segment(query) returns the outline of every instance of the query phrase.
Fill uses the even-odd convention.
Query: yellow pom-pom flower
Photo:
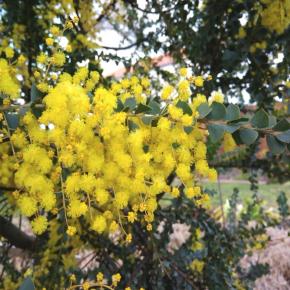
[[[59,35],[60,31],[59,27],[58,27],[54,25],[54,27],[53,25],[50,29],[50,32],[55,36]]]
[[[161,99],[165,100],[169,99],[172,94],[174,90],[174,88],[172,86],[168,85],[166,86],[165,86],[161,93]]]
[[[56,54],[55,52],[51,58],[51,63],[56,66],[61,67],[64,65],[65,61],[65,54],[62,52],[56,52]]]
[[[107,226],[106,219],[101,215],[97,216],[96,216],[93,222],[92,227],[93,230],[100,234],[104,232]]]
[[[185,67],[181,68],[179,72],[182,77],[186,77],[187,75],[187,68],[183,68]]]
[[[13,58],[14,54],[14,50],[10,47],[6,47],[4,51],[7,58],[9,59]]]
[[[18,205],[22,214],[28,217],[29,217],[36,213],[37,211],[37,201],[33,198],[29,196],[23,196],[19,199],[18,204]]]
[[[204,80],[202,76],[198,76],[194,78],[194,82],[195,86],[199,87],[203,87],[204,83]]]
[[[76,227],[72,226],[68,226],[66,233],[70,236],[71,236],[75,235],[77,230],[76,231]]]
[[[48,37],[48,39],[47,37],[45,41],[48,46],[52,46],[54,44],[54,40],[53,39]]]
[[[33,232],[36,234],[40,235],[40,234],[44,233],[47,228],[48,224],[46,217],[42,216],[37,216],[31,223]]]
[[[191,264],[190,267],[192,270],[193,271],[198,271],[196,272],[201,273],[203,270],[204,266],[204,262],[197,259],[194,259]]]

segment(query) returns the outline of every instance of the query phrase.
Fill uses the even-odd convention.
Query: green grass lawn
[[[276,207],[276,200],[278,196],[280,191],[284,191],[288,199],[290,205],[290,182],[283,184],[263,184],[259,185],[259,189],[258,192],[260,197],[265,200],[265,205],[268,207]],[[241,200],[245,201],[250,199],[253,193],[250,189],[250,183],[246,182],[242,182],[239,180],[235,181],[229,182],[221,182],[221,190],[224,203],[232,194],[235,187],[239,189],[239,196]],[[212,198],[212,206],[219,205],[218,184],[209,182],[203,182],[203,188],[205,189],[207,188],[211,190],[215,190],[217,193]]]

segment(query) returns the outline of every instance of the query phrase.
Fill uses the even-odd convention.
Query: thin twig
[[[11,139],[11,135],[9,125],[5,114],[3,114],[7,128],[7,132],[9,139],[9,143],[10,143],[13,154],[15,157],[15,151],[13,143]]]
[[[219,199],[222,215],[222,221],[224,228],[225,226],[225,216],[224,211],[223,196],[222,194],[220,181],[219,174],[218,175],[217,181],[218,185]]]

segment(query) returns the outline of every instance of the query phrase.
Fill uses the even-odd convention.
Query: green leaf
[[[225,131],[224,127],[223,125],[215,124],[209,124],[208,127],[209,134],[212,141],[212,142],[216,143],[217,142],[222,138]]]
[[[90,100],[90,102],[93,102],[93,98],[94,96],[92,92],[88,92],[87,94]]]
[[[273,136],[271,135],[267,135],[266,137],[267,143],[269,148],[273,154],[280,154],[284,152],[286,145],[283,143],[282,143]]]
[[[180,147],[180,144],[176,142],[174,142],[173,144],[172,142],[172,146],[175,150],[176,149]]]
[[[33,102],[34,102],[42,97],[42,93],[38,90],[35,84],[33,83],[31,87],[30,96],[30,101]]]
[[[236,120],[240,118],[240,110],[238,106],[233,104],[230,104],[226,109],[226,120],[231,121]]]
[[[277,118],[275,116],[271,115],[269,115],[269,126],[270,128],[274,127],[277,123]]]
[[[224,125],[224,127],[225,131],[226,131],[232,134],[233,133],[239,129],[241,127],[238,125],[234,124],[230,124],[228,125]]]
[[[146,143],[143,147],[143,149],[144,153],[148,153],[149,151],[149,145],[147,144]]]
[[[176,107],[180,108],[181,110],[182,108],[183,114],[187,114],[191,116],[192,115],[192,111],[190,107],[187,102],[181,101],[179,100],[177,104],[176,103]]]
[[[137,131],[135,130],[139,128],[139,126],[131,120],[128,120],[128,125],[129,131]]]
[[[32,107],[31,110],[32,114],[37,118],[39,118],[42,114],[44,110],[44,108],[42,108]]]
[[[185,125],[184,130],[187,134],[189,134],[193,131],[193,127],[191,126],[186,126]]]
[[[9,129],[15,130],[18,127],[19,123],[19,114],[17,113],[9,112],[5,112],[5,116],[8,124]]]
[[[224,105],[220,103],[216,102],[213,102],[211,106],[212,111],[210,113],[207,117],[208,119],[215,120],[220,120],[225,119],[226,113],[226,109]]]
[[[239,118],[239,119],[228,122],[231,124],[240,124],[241,125],[248,122],[250,120],[248,118],[242,117],[243,118]]]
[[[30,109],[29,107],[23,107],[21,106],[18,112],[21,117],[25,115]]]
[[[222,57],[222,61],[228,63],[230,63],[237,60],[238,58],[238,54],[237,52],[232,50],[226,49],[223,54]]]
[[[244,128],[239,130],[239,135],[241,140],[244,144],[249,145],[253,144],[256,140],[258,136],[258,132],[252,129]]]
[[[269,117],[267,113],[262,109],[261,109],[257,111],[251,121],[251,123],[254,127],[259,128],[265,128],[269,127]]]
[[[151,112],[150,113],[154,114],[152,115],[156,115],[160,114],[161,111],[160,104],[153,100],[151,100],[148,105],[151,109]]]
[[[285,192],[280,192],[278,197],[277,200],[277,201],[279,212],[281,216],[281,217],[286,218],[289,214],[288,200],[286,195]]]
[[[281,159],[283,163],[288,164],[290,164],[290,155],[288,154],[283,154],[282,157],[282,159]]]
[[[124,110],[124,106],[121,100],[119,98],[117,101],[117,108],[115,110],[116,112],[120,112]]]
[[[276,135],[276,138],[280,141],[286,143],[290,143],[290,129],[288,129],[288,130],[280,134]]]
[[[150,112],[151,108],[148,106],[141,103],[139,104],[138,105],[135,112],[138,114],[139,113],[141,113]]]
[[[35,290],[35,289],[32,279],[29,277],[27,277],[21,285],[18,290]]]
[[[136,100],[134,97],[133,97],[126,99],[126,100],[124,104],[124,108],[129,108],[131,111],[134,110],[137,105]]]
[[[146,125],[151,125],[152,122],[154,118],[154,116],[142,116],[142,119],[141,117],[142,122]]]
[[[283,119],[276,124],[273,128],[275,131],[285,131],[290,129],[290,123],[285,119]]]
[[[203,119],[204,118],[210,113],[212,109],[209,107],[208,103],[202,103],[197,109],[197,110],[199,114],[199,119]]]

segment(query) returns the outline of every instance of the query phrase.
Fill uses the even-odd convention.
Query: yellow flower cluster
[[[279,34],[283,33],[290,23],[290,0],[263,0],[262,2],[266,7],[262,10],[261,15],[261,22],[263,26],[264,26],[271,31],[275,32]]]
[[[194,259],[191,264],[190,267],[192,271],[200,273],[203,271],[204,265],[205,263],[204,262],[197,259]]]
[[[203,249],[204,247],[203,243],[202,242],[202,233],[200,229],[198,227],[195,231],[194,235],[193,236],[191,250],[194,251],[198,251]]]
[[[121,274],[117,273],[111,276],[111,283],[110,285],[104,277],[104,275],[102,272],[98,272],[96,276],[95,281],[89,280],[91,281],[85,281],[80,285],[73,285],[76,281],[76,277],[74,274],[70,275],[69,280],[70,278],[71,285],[68,289],[68,290],[72,289],[76,289],[76,287],[80,286],[80,289],[87,290],[91,288],[95,288],[115,290],[116,288],[119,284],[122,278]],[[132,288],[128,286],[122,289],[128,290],[131,290]],[[144,290],[146,289],[142,287],[138,289],[140,290]]]
[[[258,49],[261,50],[262,50],[266,49],[267,45],[266,41],[262,41],[260,42],[256,42],[251,45],[249,50],[250,50],[251,53],[255,53]]]
[[[17,98],[20,92],[20,89],[16,79],[12,77],[11,68],[8,64],[8,62],[4,59],[0,58],[0,94],[5,94],[3,95],[13,99]]]
[[[51,89],[57,80],[59,76],[59,68],[64,66],[66,62],[67,58],[66,54],[72,52],[73,48],[71,43],[66,45],[66,47],[62,47],[61,43],[63,39],[69,40],[64,35],[64,31],[68,29],[72,29],[79,21],[78,17],[75,17],[71,20],[66,21],[61,30],[59,26],[54,25],[50,27],[48,36],[45,40],[45,44],[49,47],[49,52],[42,52],[36,57],[37,65],[37,70],[35,70],[33,74],[39,91],[46,93]],[[99,79],[99,74],[96,72],[92,72],[91,79],[87,80],[86,87],[87,91],[92,90]],[[79,70],[79,74],[75,76],[74,82],[77,83],[79,82],[78,78],[86,79],[87,75],[87,69]]]
[[[9,156],[10,148],[8,143],[1,143],[0,146],[0,164],[1,162],[0,171],[0,184],[3,185],[10,185],[13,179],[14,165],[15,160],[13,156],[11,158],[10,154]]]
[[[214,102],[223,103],[224,101],[224,96],[222,92],[220,91],[213,91],[211,94],[211,95],[209,99],[209,104],[212,104]]]
[[[135,109],[141,105],[150,108],[149,95],[150,82],[146,79],[131,78],[114,83],[109,90],[100,86],[94,89],[99,79],[98,72],[90,72],[85,68],[81,68],[73,75],[61,74],[57,83],[44,98],[45,109],[38,119],[29,112],[23,118],[24,131],[16,130],[11,139],[16,149],[19,162],[15,175],[15,183],[20,192],[16,202],[24,215],[34,218],[32,225],[34,232],[38,234],[43,233],[47,226],[46,213],[59,214],[63,211],[67,222],[67,234],[72,237],[78,231],[73,225],[80,217],[84,217],[91,225],[91,229],[99,234],[121,230],[127,243],[131,243],[132,237],[128,225],[137,221],[145,224],[148,231],[152,230],[152,224],[154,213],[158,206],[157,195],[167,192],[177,197],[180,190],[176,187],[172,188],[167,178],[174,172],[185,187],[185,193],[187,197],[194,200],[198,206],[208,206],[209,198],[197,184],[199,177],[216,178],[216,171],[208,166],[206,159],[206,142],[207,131],[199,127],[197,108],[201,103],[207,102],[206,97],[200,94],[193,97],[188,81],[184,79],[178,89],[178,94],[157,114],[149,113],[135,113]],[[179,102],[185,103],[193,113],[184,113]],[[143,119],[151,118],[152,122],[147,122]],[[185,127],[191,129],[186,132]]]
[[[200,229],[198,228],[197,227],[193,236],[191,250],[195,252],[198,251],[200,251],[204,249],[204,246],[202,242],[202,233]],[[196,273],[198,274],[202,273],[205,263],[205,262],[196,258],[196,259],[193,260],[190,265],[190,269],[194,272],[198,272]]]
[[[266,245],[270,238],[269,237],[267,234],[261,234],[257,236],[256,237],[252,247],[253,249],[258,250],[263,249]]]
[[[238,33],[237,37],[241,39],[245,38],[247,34],[245,29],[243,28],[245,27],[240,27]]]
[[[167,87],[166,85],[161,93],[161,97],[163,100],[167,100],[169,97],[170,99],[170,97],[174,91],[174,87],[170,86],[172,85],[167,85]]]
[[[33,221],[31,222],[32,226],[34,233],[38,234],[42,234],[47,228],[48,224],[48,222],[46,218],[47,217],[41,216],[36,217]]]

